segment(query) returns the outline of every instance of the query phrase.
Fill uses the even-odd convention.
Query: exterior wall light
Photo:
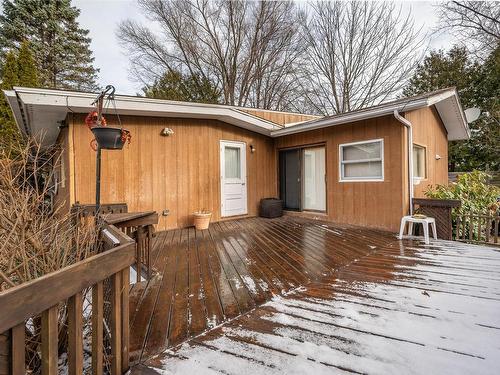
[[[256,149],[255,148],[253,145],[250,145],[250,149],[251,153],[254,153]]]
[[[437,153],[435,156],[435,160],[439,160],[443,158],[439,155]]]
[[[169,136],[174,134],[174,131],[170,128],[166,128],[162,129],[162,130],[160,134],[162,136]]]

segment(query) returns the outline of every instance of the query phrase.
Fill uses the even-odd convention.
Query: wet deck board
[[[153,266],[157,273],[147,287],[137,288],[137,294],[131,293],[131,344],[132,362],[143,360],[221,323],[226,320],[234,318],[268,301],[274,296],[323,277],[337,268],[370,251],[369,247],[352,250],[340,235],[340,231],[353,231],[351,239],[358,238],[359,229],[329,229],[315,221],[279,218],[273,220],[258,218],[211,223],[209,230],[197,231],[193,228],[175,230],[158,233],[154,241],[152,253]],[[388,241],[377,237],[374,241]]]
[[[269,280],[276,277],[288,287],[286,295],[277,295],[263,305],[256,302],[252,293],[247,293],[258,307],[195,338],[189,329],[192,338],[180,346],[170,347],[154,358],[143,358],[144,366],[134,368],[134,373],[154,373],[156,368],[165,373],[186,373],[195,370],[199,373],[258,373],[267,374],[290,373],[366,373],[370,374],[431,373],[461,373],[494,374],[500,366],[500,253],[497,249],[452,242],[438,241],[426,246],[417,241],[397,241],[392,234],[363,229],[342,227],[299,219],[284,218],[275,220],[249,219],[213,225],[219,246],[211,245],[213,251],[224,251],[227,257],[225,267],[233,266],[233,273]],[[215,241],[213,237],[203,237],[197,247],[205,241]],[[290,290],[292,277],[294,285],[298,282],[303,286]],[[205,306],[211,298],[204,298]]]

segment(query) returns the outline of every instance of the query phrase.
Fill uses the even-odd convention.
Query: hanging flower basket
[[[130,132],[127,130],[119,128],[107,127],[94,127],[90,129],[93,133],[97,142],[101,149],[116,150],[121,150],[123,147],[126,141],[130,141]]]

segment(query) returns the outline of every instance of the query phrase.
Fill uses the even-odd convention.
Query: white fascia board
[[[427,99],[429,107],[431,105],[435,105],[435,104],[454,96],[455,96],[456,98],[457,94],[455,89],[451,89],[431,96]]]
[[[322,120],[313,120],[297,125],[277,130],[271,132],[271,137],[277,137],[285,135],[294,134],[306,131],[319,129],[323,128],[362,120],[372,118],[384,116],[393,114],[394,110],[405,111],[422,108],[428,105],[426,98],[420,99],[405,103],[401,102],[385,106],[374,107],[374,108],[332,117],[326,118]]]
[[[22,113],[19,104],[18,99],[14,90],[2,90],[5,97],[12,111],[14,116],[13,116],[15,121],[18,128],[23,134],[27,133],[24,122],[22,118]]]
[[[115,95],[114,105],[107,109],[108,113],[113,114],[115,109],[120,115],[143,115],[148,116],[193,118],[216,119],[263,134],[268,135],[271,130],[281,128],[281,126],[229,106],[195,103],[190,103]],[[65,91],[14,87],[15,91],[24,105],[31,108],[34,113],[38,109],[49,107],[67,112],[86,113],[94,108],[92,102],[96,99],[96,94]]]

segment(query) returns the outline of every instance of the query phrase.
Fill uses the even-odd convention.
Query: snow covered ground
[[[236,319],[230,321],[173,349],[168,350],[146,362],[149,370],[164,374],[328,374],[345,373],[395,374],[500,374],[500,253],[497,249],[439,241],[427,246],[388,247],[374,252],[318,282],[314,282],[283,296],[276,296],[269,302]]]

